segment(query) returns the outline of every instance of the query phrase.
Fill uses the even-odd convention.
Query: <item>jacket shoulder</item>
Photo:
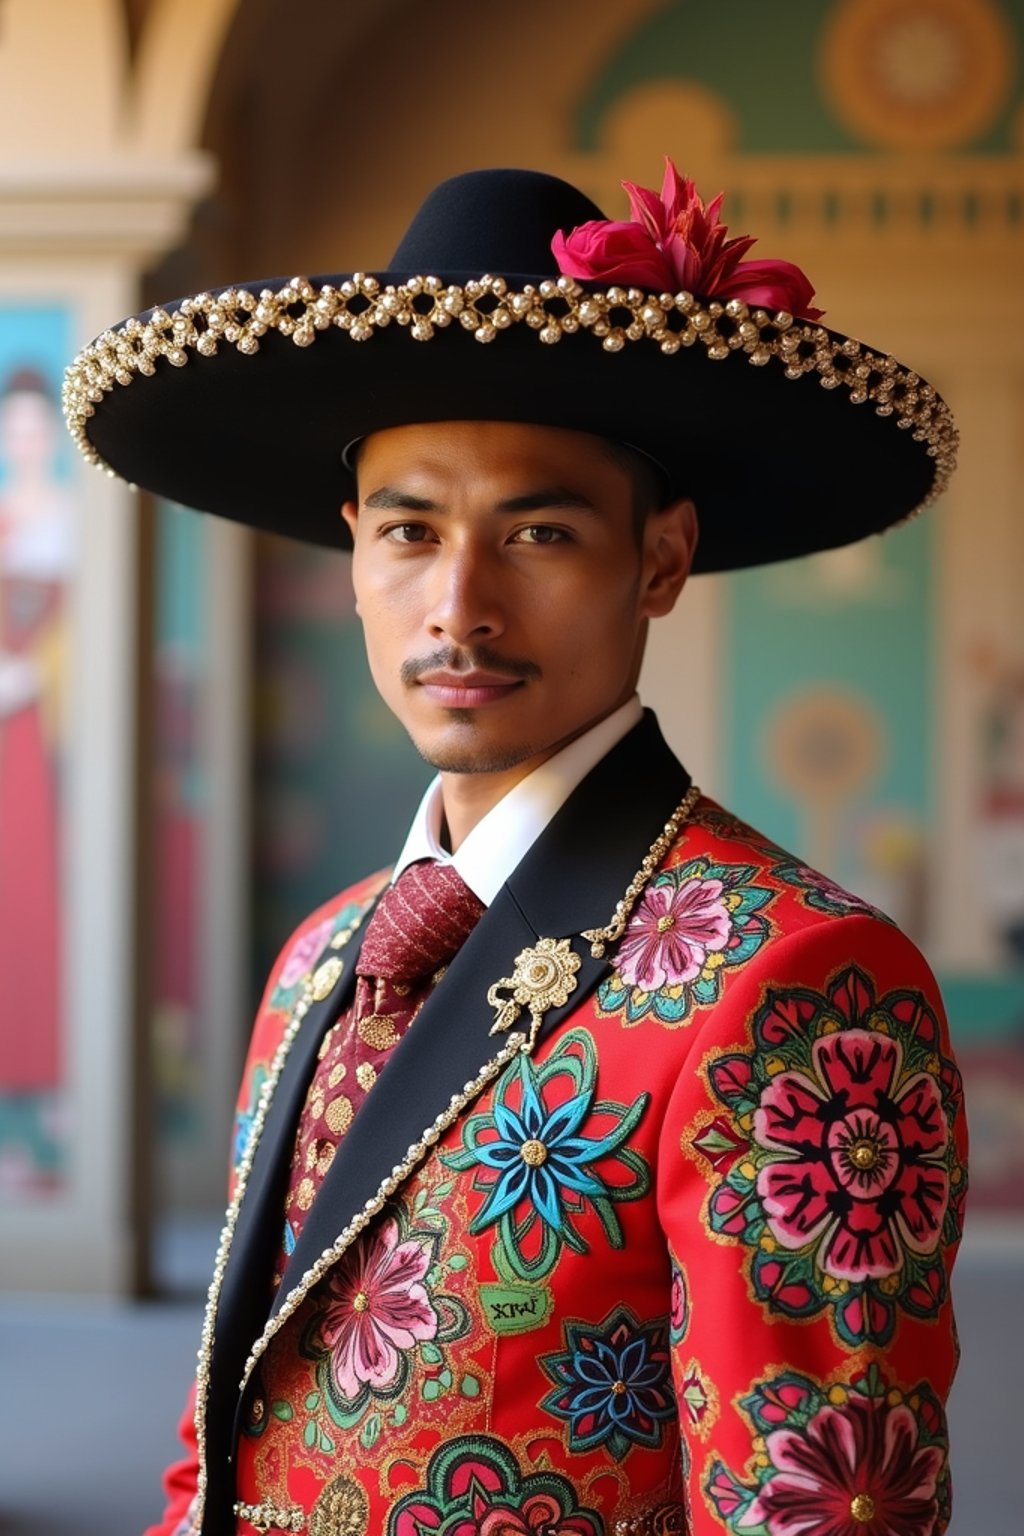
[[[870,903],[850,891],[708,797],[701,797],[667,856],[663,869],[680,868],[691,862],[710,873],[715,865],[733,876],[737,866],[743,869],[743,884],[757,886],[771,892],[774,924],[778,936],[835,919],[853,916],[872,917],[892,928],[892,920]]]
[[[281,949],[268,977],[259,1012],[288,1010],[301,991],[324,950],[333,943],[337,948],[348,930],[354,928],[388,881],[390,869],[377,872],[345,888],[314,909],[295,928]]]

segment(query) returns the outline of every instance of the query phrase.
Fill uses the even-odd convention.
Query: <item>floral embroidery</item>
[[[670,1027],[680,1025],[695,1007],[714,1004],[721,995],[723,972],[752,958],[769,934],[767,919],[756,915],[774,896],[769,889],[750,884],[756,866],[718,864],[703,856],[661,873],[649,884],[617,948],[614,974],[602,983],[597,994],[601,1007],[609,1012],[623,1009],[625,1022],[631,1026],[649,1014]]]
[[[302,986],[333,937],[344,929],[352,926],[369,903],[364,901],[347,903],[332,916],[326,918],[298,938],[289,951],[276,978],[269,1005],[274,1010],[289,1011],[298,999]]]
[[[672,1268],[669,1323],[670,1327],[670,1342],[674,1345],[680,1344],[688,1331],[690,1316],[689,1289],[684,1269],[672,1255]]]
[[[624,1144],[640,1120],[651,1096],[641,1093],[631,1106],[595,1098],[597,1068],[594,1042],[584,1029],[567,1031],[548,1059],[536,1065],[524,1055],[508,1068],[494,1088],[492,1111],[471,1115],[464,1125],[462,1150],[445,1154],[443,1162],[460,1171],[476,1168],[472,1187],[487,1197],[468,1228],[474,1235],[497,1223],[499,1248],[514,1276],[533,1281],[549,1276],[565,1244],[580,1254],[589,1249],[573,1218],[592,1207],[612,1248],[622,1248],[623,1238],[614,1203],[642,1198],[649,1186],[649,1171],[641,1155]]]
[[[289,991],[310,971],[332,934],[334,925],[331,917],[324,920],[301,936],[293,945],[282,966],[277,981],[277,987],[284,991]]]
[[[796,889],[807,906],[821,912],[835,916],[850,914],[870,915],[888,923],[890,919],[866,902],[848,892],[836,882],[813,868],[787,856],[772,866],[771,875]]]
[[[745,1137],[727,1172],[710,1197],[711,1227],[754,1249],[751,1272],[755,1294],[774,1311],[805,1317],[834,1306],[838,1336],[849,1345],[892,1337],[897,1303],[917,1317],[934,1316],[947,1290],[939,1246],[957,1240],[965,1180],[949,1133],[962,1095],[956,1068],[938,1054],[939,1026],[921,993],[897,990],[876,1001],[873,983],[855,966],[837,976],[825,995],[798,988],[771,994],[754,1019],[755,1050],[718,1058],[709,1069],[710,1086],[732,1115],[735,1133]],[[691,1144],[698,1147],[709,1131],[705,1126]]]
[[[397,1221],[387,1220],[369,1237],[356,1242],[353,1263],[340,1265],[327,1282],[330,1300],[319,1321],[318,1334],[330,1353],[330,1371],[340,1398],[354,1401],[365,1387],[384,1389],[395,1384],[402,1352],[413,1348],[417,1342],[435,1338],[439,1322],[422,1282],[429,1265],[429,1246],[415,1239],[400,1243]]]
[[[556,1388],[543,1399],[541,1408],[569,1424],[568,1440],[570,1452],[583,1453],[602,1446],[619,1462],[634,1444],[656,1449],[662,1443],[664,1422],[675,1418],[676,1410],[668,1352],[666,1318],[641,1324],[625,1306],[616,1307],[598,1326],[568,1321],[563,1328],[567,1350],[542,1357],[539,1363]]]
[[[892,1388],[874,1366],[850,1386],[821,1384],[790,1371],[759,1385],[739,1404],[764,1449],[755,1462],[756,1480],[752,1487],[738,1478],[719,1460],[711,1468],[705,1490],[729,1531],[744,1536],[926,1536],[944,1527],[949,1503],[945,1424],[940,1402],[924,1382],[908,1394]]]
[[[709,955],[724,949],[730,935],[731,925],[721,880],[693,878],[680,885],[669,882],[652,884],[645,894],[618,949],[617,970],[624,981],[647,992],[694,979],[704,967]]]
[[[386,1536],[524,1536],[603,1536],[604,1524],[598,1512],[578,1505],[576,1492],[566,1478],[548,1471],[523,1473],[516,1457],[502,1441],[487,1435],[463,1435],[448,1442],[432,1455],[426,1470],[426,1486],[404,1496],[391,1510]]]
[[[348,1429],[361,1419],[371,1402],[379,1406],[397,1400],[406,1392],[414,1362],[422,1365],[421,1394],[429,1401],[452,1387],[453,1377],[442,1347],[469,1332],[470,1318],[464,1301],[440,1288],[439,1250],[446,1227],[423,1219],[440,1214],[422,1206],[412,1218],[403,1206],[396,1207],[356,1241],[322,1284],[314,1311],[302,1334],[301,1353],[317,1363],[317,1385],[333,1422]],[[448,1266],[464,1268],[464,1257],[456,1254]],[[379,1416],[368,1443],[374,1443],[381,1426]]]

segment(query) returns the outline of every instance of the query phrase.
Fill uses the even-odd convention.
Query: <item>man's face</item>
[[[372,673],[378,689],[428,763],[448,773],[524,773],[625,701],[635,689],[648,618],[671,608],[686,576],[693,543],[692,508],[685,502],[650,514],[639,539],[634,527],[632,482],[597,438],[577,432],[509,423],[457,422],[400,427],[373,434],[363,443],[358,466],[359,501],[342,509],[355,539],[353,578]]]

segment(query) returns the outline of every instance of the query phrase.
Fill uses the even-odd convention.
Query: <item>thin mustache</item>
[[[403,684],[410,685],[427,672],[438,670],[456,672],[469,672],[475,669],[509,676],[513,681],[540,678],[541,668],[535,663],[526,659],[505,657],[483,646],[470,651],[453,648],[442,648],[425,657],[408,660],[401,665],[400,676]]]

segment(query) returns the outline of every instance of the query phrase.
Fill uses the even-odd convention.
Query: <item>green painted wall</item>
[[[599,147],[603,120],[616,99],[647,81],[658,79],[694,79],[709,87],[731,106],[738,126],[737,150],[750,153],[861,152],[866,148],[835,119],[818,83],[817,55],[822,29],[835,0],[727,0],[712,6],[701,0],[675,0],[639,26],[591,83],[579,106],[576,122],[576,148],[586,151]],[[1020,70],[1006,109],[991,129],[968,147],[975,152],[1008,153],[1014,150],[1013,120],[1021,102]],[[1020,43],[1024,41],[1024,0],[1004,0],[1003,10]],[[685,160],[685,146],[668,146],[680,164]]]

